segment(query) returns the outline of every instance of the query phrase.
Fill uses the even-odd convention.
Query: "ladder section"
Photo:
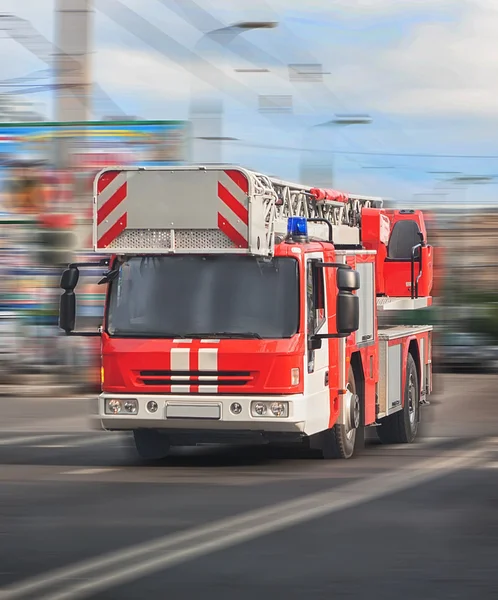
[[[287,182],[242,168],[229,166],[204,167],[190,166],[185,167],[117,167],[104,170],[97,175],[94,184],[94,249],[100,253],[165,253],[169,252],[212,253],[234,253],[268,256],[273,255],[275,236],[286,236],[288,217],[301,216],[310,219],[325,219],[332,225],[334,244],[360,244],[361,211],[365,207],[382,207],[381,198],[350,195]],[[327,224],[310,223],[309,230],[310,236],[320,239],[329,239],[329,228]]]
[[[288,217],[299,216],[309,219],[325,219],[333,226],[333,240],[335,244],[360,245],[361,213],[364,207],[381,208],[383,204],[382,198],[376,197],[345,194],[338,191],[311,187],[300,184],[296,184],[252,172],[251,177],[254,182],[254,190],[264,198],[265,212],[265,225],[270,236],[286,234]],[[307,226],[311,236],[320,239],[329,239],[329,233],[327,224],[319,224],[311,223]]]

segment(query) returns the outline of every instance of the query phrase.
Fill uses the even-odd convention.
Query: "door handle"
[[[325,373],[324,381],[324,385],[327,386],[329,385],[329,373],[327,370]]]

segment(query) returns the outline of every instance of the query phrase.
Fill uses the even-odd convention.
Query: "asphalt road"
[[[497,597],[498,503],[498,375],[449,375],[442,378],[432,405],[423,409],[424,425],[417,445],[385,447],[371,441],[361,456],[351,461],[323,462],[295,452],[287,454],[260,449],[210,448],[184,449],[159,465],[142,465],[135,456],[128,436],[95,431],[88,422],[88,399],[0,398],[3,418],[0,439],[0,598],[67,599],[85,598],[127,600],[147,598],[210,599],[339,598],[452,600]]]

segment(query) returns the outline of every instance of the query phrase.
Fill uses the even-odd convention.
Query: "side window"
[[[325,323],[325,298],[324,275],[324,268],[314,269],[315,277],[314,287],[315,293],[315,332],[318,332]]]
[[[357,293],[359,297],[360,311],[360,315],[359,328],[356,333],[356,344],[372,344],[375,340],[375,304],[376,304],[374,272],[374,262],[362,263],[358,262],[356,268],[360,275],[361,286]]]
[[[308,261],[307,264],[307,330],[309,335],[315,333],[315,324],[314,287],[313,276],[312,261]]]
[[[313,269],[313,263],[320,262],[316,260],[309,260],[307,263],[307,311],[308,333],[313,334],[318,332],[325,322],[325,300],[324,273],[323,269]]]

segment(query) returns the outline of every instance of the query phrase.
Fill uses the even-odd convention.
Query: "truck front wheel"
[[[321,456],[325,459],[349,459],[354,455],[356,448],[360,447],[364,436],[364,429],[361,425],[361,399],[357,394],[355,376],[352,368],[350,368],[348,378],[348,389],[352,394],[350,406],[347,407],[349,417],[347,420],[349,424],[335,424],[332,428],[315,435],[317,439],[312,439],[310,444],[312,448],[319,449]]]
[[[170,449],[170,445],[167,436],[163,435],[159,431],[140,429],[133,431],[134,441],[137,452],[141,459],[146,460],[159,460],[168,456]]]

